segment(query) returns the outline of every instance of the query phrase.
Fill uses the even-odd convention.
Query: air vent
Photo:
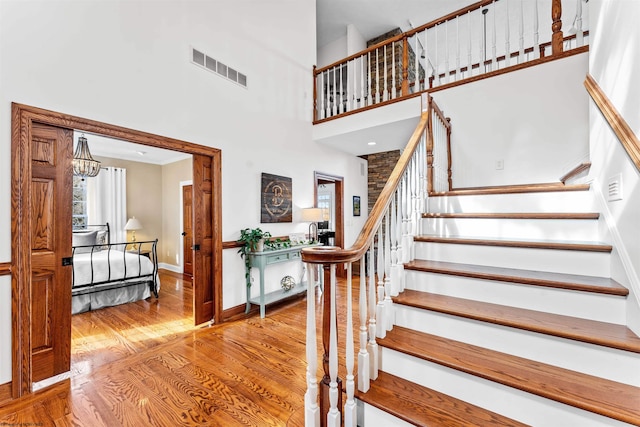
[[[623,196],[622,187],[622,178],[621,174],[619,174],[610,178],[608,182],[608,201],[613,201],[622,200]]]
[[[214,73],[246,88],[247,86],[247,76],[240,72],[219,61],[192,47],[192,58],[191,62],[200,67]]]

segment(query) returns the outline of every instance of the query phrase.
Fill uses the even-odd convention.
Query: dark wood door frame
[[[221,175],[221,150],[96,121],[16,103],[12,103],[11,151],[12,159],[12,190],[11,200],[12,218],[11,222],[12,248],[11,270],[12,278],[12,315],[14,323],[12,330],[12,394],[14,398],[30,393],[32,380],[30,344],[30,308],[31,304],[30,285],[30,246],[29,242],[31,221],[29,205],[31,201],[30,158],[30,141],[32,122],[40,123],[92,133],[146,145],[192,154],[198,154],[212,157],[212,173],[215,183],[212,195],[213,201],[212,224],[215,236],[213,244],[213,269],[215,305],[213,321],[217,323],[222,320],[222,252],[221,229],[222,214],[221,205],[222,198]]]
[[[315,171],[314,174],[314,207],[317,207],[318,188],[319,184],[328,182],[335,184],[335,232],[334,245],[344,249],[344,211],[343,207],[344,199],[343,177],[323,173]]]

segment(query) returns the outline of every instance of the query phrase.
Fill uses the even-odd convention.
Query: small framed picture
[[[361,214],[361,203],[360,196],[353,196],[353,216],[360,216]]]

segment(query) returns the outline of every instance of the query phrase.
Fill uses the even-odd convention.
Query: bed
[[[111,243],[109,236],[109,224],[103,225],[90,225],[80,230],[73,230],[73,245],[72,314],[79,313],[136,301],[149,298],[153,294],[157,299],[160,286],[158,275],[157,250],[157,240],[123,243]]]

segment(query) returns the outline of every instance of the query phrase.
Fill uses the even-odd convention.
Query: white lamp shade
[[[132,231],[139,230],[143,228],[140,222],[137,218],[133,217],[132,216],[127,222],[125,226],[125,230],[130,231]]]
[[[323,210],[319,208],[305,208],[301,210],[302,214],[302,221],[305,222],[316,222],[323,221]]]

